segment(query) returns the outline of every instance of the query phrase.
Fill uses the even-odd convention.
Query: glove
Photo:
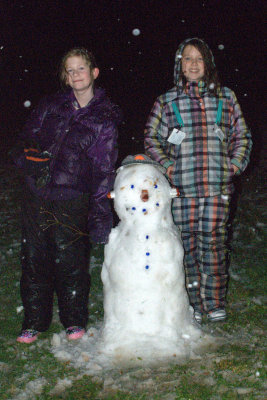
[[[26,160],[25,165],[26,174],[30,176],[32,176],[39,177],[43,175],[44,170],[46,170],[49,166],[51,157],[50,153],[49,153],[45,151],[40,153],[37,149],[34,149],[30,148],[28,149],[24,149],[25,156]]]
[[[48,151],[40,152],[36,149],[29,148],[31,149],[24,149],[25,156],[26,160],[25,166],[26,174],[35,178],[36,179],[35,184],[38,189],[44,186],[49,182],[50,178],[50,162],[52,155]]]

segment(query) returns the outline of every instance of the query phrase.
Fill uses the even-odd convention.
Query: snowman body
[[[101,276],[104,287],[104,312],[103,339],[107,350],[114,351],[124,348],[147,350],[149,346],[153,347],[153,351],[161,349],[166,353],[175,351],[178,342],[184,344],[184,340],[193,340],[199,338],[200,330],[193,319],[193,311],[189,304],[188,298],[185,288],[185,282],[183,266],[183,248],[179,232],[173,221],[171,210],[171,202],[173,195],[173,191],[164,175],[154,165],[138,164],[121,167],[116,178],[114,188],[114,203],[115,209],[120,219],[118,226],[111,231],[108,243],[105,247],[105,256]]]

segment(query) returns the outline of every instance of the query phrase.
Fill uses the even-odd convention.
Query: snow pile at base
[[[149,367],[157,367],[170,364],[176,364],[191,359],[199,358],[205,352],[215,347],[215,338],[203,333],[196,339],[181,336],[180,340],[176,342],[172,341],[168,341],[164,338],[142,340],[136,341],[134,337],[129,341],[127,347],[125,343],[120,347],[118,346],[110,351],[106,346],[102,336],[103,328],[101,323],[97,327],[89,328],[85,335],[79,340],[75,341],[70,341],[66,339],[66,335],[64,331],[59,334],[54,334],[51,342],[52,346],[52,352],[56,358],[63,362],[68,362],[74,367],[82,370],[84,374],[91,376],[102,374],[109,370],[124,368]]]
[[[178,193],[171,188],[167,180],[157,166],[146,164],[130,164],[120,168],[115,181],[113,196],[115,209],[120,219],[119,225],[111,231],[108,243],[105,247],[104,262],[101,275],[104,287],[104,324],[96,328],[91,328],[78,344],[68,343],[63,334],[55,335],[53,341],[53,352],[57,358],[70,361],[77,366],[82,366],[91,371],[123,366],[145,365],[155,365],[192,357],[213,340],[203,334],[199,326],[194,319],[192,306],[190,307],[184,281],[183,248],[179,232],[173,221],[171,213],[171,200]]]

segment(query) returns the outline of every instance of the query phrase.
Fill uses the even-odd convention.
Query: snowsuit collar
[[[184,91],[186,95],[187,95],[191,98],[197,98],[201,97],[207,92],[207,88],[205,82],[202,80],[198,82],[191,81],[193,82],[187,82],[185,89],[185,91],[183,87],[182,81],[180,81],[177,87],[177,89],[178,95],[182,93]]]
[[[89,106],[93,111],[100,119],[108,119],[113,121],[118,125],[122,120],[122,113],[120,109],[117,105],[113,104],[107,96],[105,90],[102,88],[96,88],[94,92],[94,96],[85,107],[81,107],[78,105],[77,113],[82,115],[87,113]],[[70,106],[76,106],[77,100],[72,89],[67,89],[63,94],[63,102],[67,108],[69,113]]]
[[[185,90],[185,92],[189,97],[194,98],[198,98],[203,96],[203,95],[206,91],[206,86],[204,81],[194,82],[194,81],[192,82],[187,82]]]
[[[65,101],[69,102],[70,101],[77,109],[86,108],[87,106],[93,102],[104,99],[106,97],[105,94],[105,90],[101,88],[96,88],[94,91],[94,95],[93,97],[85,107],[81,107],[78,102],[76,98],[72,89],[68,88],[64,93],[65,97]]]

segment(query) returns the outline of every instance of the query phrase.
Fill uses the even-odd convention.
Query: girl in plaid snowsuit
[[[181,231],[185,251],[184,260],[187,289],[191,305],[193,306],[196,320],[200,323],[204,312],[210,321],[217,321],[226,319],[225,304],[226,290],[228,275],[226,264],[227,251],[226,246],[227,233],[226,226],[229,215],[229,205],[233,188],[233,177],[244,171],[248,163],[252,144],[250,131],[248,130],[234,92],[228,88],[220,86],[213,56],[207,44],[202,39],[194,38],[183,41],[176,52],[174,74],[175,87],[157,98],[147,121],[145,133],[145,151],[152,159],[162,164],[167,170],[167,175],[171,183],[179,189],[180,197],[173,200],[172,208],[174,220]]]

